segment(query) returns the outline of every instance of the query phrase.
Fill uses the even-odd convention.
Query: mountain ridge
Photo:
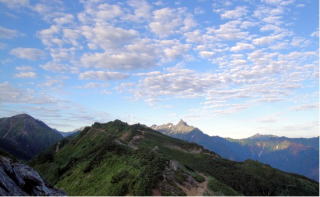
[[[193,126],[189,126],[188,132],[177,132],[171,128],[175,128],[175,124],[169,123],[173,125],[169,128],[166,124],[157,126],[153,124],[152,128],[161,132],[167,135],[188,141],[197,143],[212,151],[216,152],[223,157],[229,159],[237,161],[243,161],[247,159],[254,159],[285,171],[297,173],[305,175],[315,180],[319,181],[319,164],[319,137],[313,138],[290,138],[282,136],[282,137],[271,135],[256,134],[247,138],[240,139],[224,138],[217,136],[210,136],[206,134],[199,129]],[[298,163],[304,163],[305,165],[300,164]]]
[[[31,163],[50,183],[64,190],[70,195],[174,195],[191,195],[193,191],[201,191],[195,195],[318,195],[318,183],[300,175],[286,173],[252,160],[247,160],[243,162],[236,162],[227,160],[197,144],[170,137],[140,124],[131,125],[117,120],[106,123],[94,123],[91,127],[87,127],[77,135],[66,138],[59,144],[34,159]]]

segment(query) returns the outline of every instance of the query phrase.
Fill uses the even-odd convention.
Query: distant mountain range
[[[162,195],[171,196],[186,195],[190,196],[215,195],[307,195],[319,196],[319,183],[304,176],[281,171],[270,166],[250,159],[240,162],[228,160],[198,144],[171,137],[142,124],[129,125],[119,120],[112,121],[107,123],[96,123],[64,138],[59,132],[49,127],[42,122],[26,114],[22,114],[13,117],[0,119],[1,142],[0,151],[0,195],[106,195],[115,196],[136,195],[140,196],[149,195]],[[167,133],[183,136],[192,133],[197,134],[195,139],[207,136],[199,130],[181,121],[177,125],[169,124],[165,126],[154,127],[163,131],[168,127]],[[265,147],[262,156],[267,149],[286,150],[289,145],[284,143],[272,148],[263,144],[259,146]],[[223,139],[240,147],[250,146],[251,141],[235,141]],[[268,139],[274,136],[256,136],[251,139]],[[15,158],[28,160],[28,165],[17,162]],[[291,151],[300,153],[302,148],[294,146]],[[220,143],[222,151],[227,147]],[[306,141],[306,145],[314,143]]]
[[[243,162],[236,162],[224,159],[215,153],[208,150],[197,144],[170,137],[143,125],[138,124],[132,125],[117,120],[106,123],[96,123],[86,128],[78,134],[64,139],[58,144],[42,154],[32,161],[31,165],[40,172],[47,181],[56,187],[62,189],[69,195],[102,195],[117,196],[136,195],[140,196],[149,195],[162,195],[171,196],[186,195],[190,196],[217,195],[318,195],[319,183],[299,175],[286,173],[250,159]]]
[[[49,127],[41,121],[34,118],[27,114],[21,114],[6,118],[0,118],[0,149],[4,150],[19,159],[28,160],[32,158],[49,147],[61,140],[63,137],[58,131]]]
[[[60,132],[62,131],[58,132],[64,137],[68,137],[72,135],[74,135],[82,131],[85,127],[81,127],[72,131],[66,132]]]
[[[318,181],[319,179],[319,137],[309,138],[294,138],[280,137],[272,135],[265,135],[257,134],[251,137],[243,139],[238,139],[224,138],[217,136],[210,136],[204,133],[196,127],[190,126],[182,120],[175,125],[171,123],[157,126],[156,124],[150,127],[170,136],[185,140],[190,142],[194,142],[203,146],[208,149],[217,153],[226,159],[230,159],[236,161],[243,161],[247,159],[253,159],[264,163],[269,164],[273,167],[289,172],[297,173],[308,177]]]

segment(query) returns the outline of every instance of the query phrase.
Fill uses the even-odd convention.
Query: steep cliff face
[[[50,195],[59,196],[66,195],[65,193],[52,187],[45,182],[35,170],[28,166],[14,161],[6,157],[0,155],[0,196],[19,196],[23,195],[36,196],[40,196],[38,195],[45,196]]]

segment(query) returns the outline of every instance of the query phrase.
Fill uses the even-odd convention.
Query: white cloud
[[[201,57],[208,58],[212,57],[214,54],[214,52],[210,51],[200,51],[199,54]]]
[[[209,36],[211,34],[212,34],[221,40],[240,40],[245,39],[243,40],[250,39],[249,32],[243,31],[242,31],[240,27],[242,23],[241,21],[237,20],[232,20],[219,26],[219,28],[207,28]]]
[[[297,111],[301,111],[314,110],[319,109],[319,105],[317,104],[305,104],[297,106],[296,106],[292,108],[293,110]]]
[[[242,6],[239,6],[237,7],[233,10],[228,10],[221,14],[221,18],[226,19],[224,18],[231,19],[237,19],[243,16],[247,15],[248,11],[246,7]]]
[[[25,7],[29,6],[29,0],[0,0],[0,3],[6,4],[7,7],[8,5],[8,7],[13,9],[14,8]]]
[[[11,54],[19,58],[24,59],[33,60],[37,60],[41,59],[45,57],[45,53],[42,50],[34,48],[24,48],[18,47],[20,48],[15,48],[10,51],[10,55]]]
[[[149,23],[149,27],[152,32],[156,34],[161,38],[169,36],[173,34],[181,33],[185,31],[187,31],[191,29],[197,25],[193,18],[191,14],[185,14],[185,10],[183,9],[165,8],[164,8],[153,11],[153,17],[151,23]]]
[[[9,82],[0,82],[0,103],[22,103],[29,104],[27,103],[34,104],[42,104],[55,103],[56,99],[53,98],[46,95],[40,94],[36,94],[34,90],[28,89],[23,89],[12,86]]]
[[[101,80],[119,80],[124,79],[129,77],[129,75],[122,73],[116,72],[98,71],[85,71],[87,72],[80,73],[79,76],[80,79]]]
[[[88,82],[90,83],[87,83],[81,86],[78,86],[78,88],[90,89],[99,88],[106,87],[109,85],[105,83],[104,83]]]
[[[148,20],[151,18],[151,14],[152,8],[150,4],[146,1],[144,0],[129,0],[128,2],[129,6],[133,7],[134,11],[134,14],[130,14],[125,18],[129,18],[127,19],[137,22],[141,22],[144,20]]]
[[[83,1],[84,7],[84,11],[78,14],[78,19],[83,23],[89,24],[100,23],[100,24],[105,23],[106,20],[110,20],[119,17],[123,15],[123,11],[121,7],[119,5],[113,4],[109,4],[105,2],[93,1]]]
[[[0,26],[0,39],[11,39],[17,37],[21,35],[21,33],[20,33],[16,30],[11,29]]]
[[[74,16],[70,14],[65,14],[62,16],[60,16],[53,19],[54,22],[61,25],[72,23],[74,19]]]
[[[33,67],[29,66],[18,66],[17,65],[16,70],[21,71],[29,71],[33,70]]]
[[[15,77],[20,78],[34,78],[38,75],[34,72],[20,72],[16,74],[15,73]]]
[[[270,44],[277,40],[281,39],[286,36],[283,34],[275,34],[277,35],[266,36],[257,38],[253,40],[253,44],[258,45],[265,45]]]
[[[66,78],[61,77],[63,78],[59,77],[58,78],[56,77],[46,77],[46,80],[38,86],[41,86],[39,87],[52,88],[57,88],[57,87],[61,88],[64,84],[64,79]]]
[[[46,64],[40,65],[41,68],[48,71],[55,72],[66,72],[70,70],[68,66],[67,65],[59,64],[61,63],[51,62],[47,62]]]
[[[231,48],[231,51],[235,52],[244,50],[253,49],[254,49],[254,46],[252,45],[251,44],[238,42],[236,45]]]
[[[312,33],[311,34],[312,37],[319,37],[319,30],[316,31]]]
[[[123,47],[123,45],[130,43],[132,40],[138,36],[138,32],[134,30],[130,29],[129,30],[117,27],[114,27],[109,25],[105,25],[97,24],[97,25],[93,27],[89,26],[82,26],[81,28],[81,32],[83,36],[87,39],[89,48],[94,49],[101,48],[106,50]]]

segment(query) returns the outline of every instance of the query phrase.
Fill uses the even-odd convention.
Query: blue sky
[[[5,117],[20,113],[27,113],[46,122],[49,126],[64,131],[69,131],[86,125],[90,125],[95,121],[105,122],[115,119],[120,119],[129,123],[162,124],[169,122],[175,123],[181,119],[211,135],[239,138],[246,137],[258,133],[294,137],[309,137],[318,135],[318,82],[319,78],[318,57],[319,36],[318,17],[318,0],[254,0],[232,1],[205,0],[149,1],[138,0],[118,1],[89,0],[85,1],[62,1],[0,0],[0,116]]]

